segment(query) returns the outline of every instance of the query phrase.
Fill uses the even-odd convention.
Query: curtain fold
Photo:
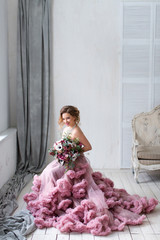
[[[18,165],[18,169],[22,171],[38,172],[41,171],[45,161],[47,148],[49,121],[49,110],[50,88],[50,28],[49,24],[50,12],[50,0],[19,0],[18,11],[19,11],[18,22],[18,58],[17,81],[17,118],[18,140],[19,152]]]
[[[18,0],[18,26],[17,49],[17,117],[18,151],[18,158],[16,174],[4,185],[0,192],[0,217],[8,216],[14,211],[17,206],[16,199],[21,190],[33,175],[35,173],[39,173],[44,167],[48,145],[49,124],[50,106],[50,13],[51,5],[50,0]]]

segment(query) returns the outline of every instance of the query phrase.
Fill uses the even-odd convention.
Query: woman
[[[24,199],[27,203],[27,207],[31,212],[35,218],[35,222],[38,228],[49,227],[55,227],[64,232],[89,232],[95,235],[107,235],[112,231],[119,230],[123,230],[126,224],[132,225],[141,224],[146,215],[138,215],[143,212],[148,213],[155,208],[158,203],[158,201],[154,199],[147,200],[147,197],[140,197],[136,195],[131,196],[123,189],[115,189],[113,183],[110,179],[103,177],[100,172],[93,172],[84,154],[83,153],[76,159],[74,168],[65,172],[64,166],[60,165],[57,160],[50,163],[44,170],[40,176],[35,175],[31,194],[24,195]],[[61,126],[66,125],[63,131],[62,138],[69,135],[73,139],[78,138],[80,142],[84,145],[83,151],[85,152],[92,149],[91,145],[83,133],[78,125],[80,120],[79,111],[75,106],[65,106],[60,110],[59,125]]]
[[[64,106],[61,110],[60,112],[59,125],[61,125],[65,124],[67,126],[64,130],[62,136],[62,138],[66,134],[70,133],[72,139],[78,138],[80,142],[84,145],[83,151],[85,152],[90,150],[92,149],[91,145],[83,133],[78,125],[78,124],[80,120],[79,114],[79,110],[76,108],[72,106]]]

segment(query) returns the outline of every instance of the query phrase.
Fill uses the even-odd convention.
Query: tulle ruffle
[[[47,166],[40,176],[35,175],[31,193],[25,195],[24,198],[27,204],[27,209],[33,214],[37,228],[51,227],[55,227],[62,232],[87,232],[96,235],[100,235],[104,236],[109,234],[112,231],[116,230],[120,231],[124,229],[125,225],[134,225],[141,224],[146,216],[140,213],[148,213],[153,210],[158,203],[158,201],[153,198],[149,200],[145,197],[141,197],[137,195],[130,195],[123,189],[118,189],[114,188],[114,184],[109,178],[104,178],[100,172],[93,172],[87,160],[83,154],[76,160],[76,164],[74,170],[69,170],[66,174],[63,166],[60,166],[58,162],[54,161]]]

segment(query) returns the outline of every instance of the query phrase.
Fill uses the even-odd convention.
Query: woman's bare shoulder
[[[80,127],[77,125],[73,130],[72,135],[73,137],[77,137],[84,136],[84,134]]]
[[[82,132],[81,128],[77,125],[73,130],[73,133],[82,133]]]
[[[79,126],[76,126],[72,134],[73,139],[76,138],[80,139],[79,140],[84,146],[83,150],[86,151],[88,151],[92,149],[90,142],[88,140],[84,134]]]

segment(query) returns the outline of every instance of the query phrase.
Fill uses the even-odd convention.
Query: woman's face
[[[73,127],[74,126],[76,122],[74,121],[77,119],[68,113],[63,113],[62,115],[62,119],[64,124],[69,127]]]

